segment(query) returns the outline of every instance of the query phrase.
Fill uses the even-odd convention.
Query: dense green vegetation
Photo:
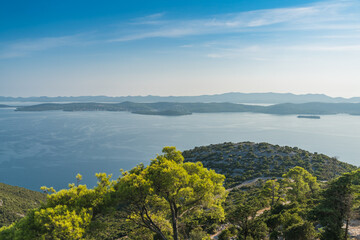
[[[216,173],[203,167],[201,163],[183,163],[184,159],[180,152],[173,147],[166,147],[163,151],[165,154],[161,156],[157,156],[147,168],[141,165],[128,172],[130,173],[125,172],[115,189],[119,196],[125,206],[124,209],[130,216],[129,220],[136,224],[157,234],[158,238],[165,240],[170,239],[176,240],[181,239],[188,239],[193,230],[209,222],[213,222],[224,220],[225,216],[224,210],[222,206],[226,196],[225,188],[223,186],[224,176]]]
[[[48,192],[47,201],[42,203],[39,207],[29,211],[25,217],[9,226],[0,229],[0,240],[9,240],[52,239],[57,240],[96,239],[193,240],[209,240],[211,234],[217,234],[220,240],[236,239],[240,240],[283,239],[287,240],[348,239],[349,222],[356,217],[359,210],[360,170],[340,174],[357,168],[320,154],[312,154],[296,148],[282,147],[263,143],[257,144],[247,142],[236,144],[228,143],[196,148],[182,153],[174,147],[165,147],[162,154],[153,159],[148,167],[141,164],[129,171],[123,171],[118,180],[111,180],[111,176],[104,173],[97,174],[98,184],[92,190],[81,184],[82,176],[76,175],[76,184],[70,184],[68,189],[64,189],[57,192],[52,188],[42,187],[43,191]],[[249,166],[253,166],[253,173],[247,168],[241,172],[234,168],[234,161],[229,165],[217,165],[211,169],[204,168],[205,164],[217,162],[208,155],[209,151],[227,159],[235,154]],[[231,182],[226,185],[234,185],[235,173],[239,176],[246,174],[246,178],[242,179],[238,178],[237,187],[225,191],[224,184],[225,177],[214,170],[226,170],[230,169]],[[262,169],[263,162],[259,161],[262,154],[279,156],[268,162],[269,178],[260,178],[256,171]],[[297,155],[292,161],[289,165],[279,158]],[[291,166],[308,162],[305,167]],[[203,164],[194,161],[202,156]],[[316,176],[328,181],[319,182]],[[230,162],[218,159],[221,164]],[[245,182],[248,178],[253,180]]]
[[[147,168],[141,164],[127,172],[123,172],[121,177],[116,181],[111,181],[109,176],[103,173],[97,175],[99,184],[93,189],[89,189],[84,185],[70,184],[68,189],[57,192],[52,188],[43,187],[42,189],[48,192],[47,202],[42,204],[38,209],[31,210],[27,216],[10,226],[0,229],[0,239],[18,240],[49,239],[115,239],[126,236],[132,239],[171,239],[175,240],[193,238],[204,236],[208,240],[207,228],[225,219],[223,204],[227,194],[223,186],[224,176],[216,173],[203,167],[201,163],[184,163],[182,153],[173,147],[165,147],[162,155],[158,155]],[[77,175],[77,182],[81,182],[81,175]]]
[[[318,234],[314,227],[315,222],[309,221],[308,216],[313,206],[319,191],[319,186],[315,178],[309,173],[301,167],[295,167],[285,174],[282,180],[278,179],[257,182],[256,185],[240,189],[234,189],[229,196],[226,209],[228,214],[227,217],[228,228],[220,234],[219,239],[229,239],[234,236],[237,239],[304,239],[308,240],[315,239]]]
[[[208,113],[231,112],[247,112],[273,114],[306,114],[317,115],[338,114],[343,113],[345,114],[360,115],[360,103],[327,103],[315,102],[299,104],[288,103],[266,106],[247,105],[231,103],[185,103],[167,102],[145,103],[124,102],[120,103],[74,103],[60,104],[50,103],[28,106],[18,107],[16,111],[47,111],[52,110],[75,111],[127,111],[140,114],[161,115],[185,115],[193,113]]]
[[[320,239],[323,240],[344,240],[349,239],[350,235],[348,231],[350,227],[350,221],[359,218],[359,214],[360,170],[353,171],[342,175],[326,183],[320,182],[303,168],[299,167],[291,168],[281,179],[276,179],[265,181],[261,180],[250,186],[235,189],[230,193],[226,203],[227,218],[225,222],[227,223],[226,228],[219,236],[219,240],[240,239],[269,239],[310,240]]]
[[[5,225],[9,225],[13,222],[20,219],[27,213],[29,209],[39,207],[41,202],[46,200],[46,195],[42,193],[33,191],[23,188],[0,183],[0,227]]]
[[[294,147],[294,148],[286,146],[273,145],[265,143],[240,142],[242,143],[230,143],[216,144],[207,146],[195,147],[194,149],[182,152],[186,161],[195,162],[199,161],[203,163],[205,167],[213,169],[218,173],[226,175],[226,186],[231,187],[251,179],[262,177],[281,177],[291,168],[298,166],[302,167],[321,180],[329,180],[342,173],[351,171],[357,169],[355,166],[339,161],[335,158],[331,158],[323,154],[313,153]]]

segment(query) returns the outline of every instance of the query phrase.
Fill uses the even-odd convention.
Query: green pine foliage
[[[318,220],[322,227],[322,239],[332,240],[339,239],[348,239],[348,233],[349,221],[354,218],[359,211],[360,201],[360,170],[359,170],[344,174],[338,178],[331,181],[326,189],[322,192],[320,202],[313,211],[316,220]]]
[[[225,188],[223,186],[224,176],[206,168],[200,163],[183,162],[184,159],[180,151],[173,147],[165,147],[163,150],[164,155],[158,155],[146,168],[142,165],[140,165],[129,172],[124,172],[122,177],[119,180],[115,188],[117,194],[116,198],[123,207],[124,211],[128,212],[128,220],[137,226],[148,229],[158,236],[161,240],[171,239],[176,240],[189,238],[189,236],[198,236],[199,239],[203,233],[203,229],[198,229],[202,224],[207,225],[211,222],[224,220],[225,216],[224,210],[222,206],[226,196]]]
[[[108,204],[109,199],[109,195],[113,190],[113,181],[110,181],[111,176],[101,173],[96,175],[98,179],[98,184],[93,189],[89,189],[84,185],[69,184],[69,189],[64,189],[56,192],[51,188],[42,187],[43,190],[47,191],[52,194],[47,195],[47,201],[38,208],[31,211],[26,217],[11,225],[0,229],[0,239],[9,240],[30,240],[39,239],[72,240],[83,239],[90,224],[92,217],[99,212],[102,208]],[[77,179],[82,179],[78,174]]]
[[[282,179],[275,179],[266,181],[259,181],[255,184],[245,188],[240,188],[232,190],[226,202],[227,222],[230,227],[221,234],[221,239],[253,239],[259,240],[264,239],[315,240],[319,233],[315,230],[315,222],[307,220],[309,215],[315,204],[320,189],[316,179],[311,174],[301,167],[295,167],[284,174]]]
[[[202,163],[184,163],[182,154],[174,147],[165,147],[162,155],[158,155],[147,168],[141,164],[129,171],[122,174],[117,181],[111,181],[111,176],[103,173],[97,174],[98,184],[93,189],[89,189],[84,185],[79,184],[82,178],[80,174],[76,176],[77,184],[70,184],[68,189],[64,189],[57,192],[52,188],[42,187],[44,191],[48,193],[46,202],[36,209],[30,211],[27,216],[9,226],[0,229],[0,240],[22,240],[45,239],[64,240],[93,239],[118,239],[123,236],[132,239],[149,239],[176,240],[192,238],[205,240],[209,239],[209,227],[225,219],[223,204],[227,195],[223,184],[225,177],[203,167]]]

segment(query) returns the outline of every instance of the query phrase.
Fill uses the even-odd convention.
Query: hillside
[[[0,226],[8,225],[17,220],[23,217],[29,209],[40,207],[40,203],[46,199],[46,195],[42,193],[33,191],[23,188],[0,183]]]
[[[229,143],[217,144],[206,146],[196,147],[191,150],[184,151],[183,155],[186,161],[194,162],[201,161],[205,167],[213,169],[217,172],[226,175],[226,186],[231,187],[245,181],[260,177],[280,177],[292,167],[299,166],[304,168],[320,180],[328,180],[342,173],[357,169],[355,166],[339,161],[335,158],[332,158],[322,154],[312,153],[295,147],[281,146],[264,143],[240,142],[242,143]]]

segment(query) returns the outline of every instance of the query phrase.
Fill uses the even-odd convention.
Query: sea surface
[[[140,163],[148,164],[161,151],[163,146],[175,146],[181,150],[191,149],[197,146],[227,142],[235,142],[248,141],[294,146],[313,152],[323,153],[330,156],[355,165],[360,165],[360,116],[340,115],[323,116],[319,119],[300,119],[295,115],[284,116],[250,113],[229,113],[195,114],[175,117],[140,115],[123,112],[66,112],[58,111],[36,112],[15,112],[13,108],[0,109],[0,182],[24,187],[37,190],[44,185],[58,189],[67,187],[68,183],[75,182],[75,177],[78,172],[83,175],[83,183],[92,187],[96,182],[95,173],[100,172],[112,173],[114,179],[118,178],[120,169],[128,170]]]

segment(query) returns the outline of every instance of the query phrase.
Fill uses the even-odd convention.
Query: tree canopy
[[[101,206],[105,205],[108,199],[109,193],[113,191],[113,182],[109,180],[112,176],[102,173],[97,174],[98,184],[93,189],[89,189],[84,185],[80,185],[70,184],[68,189],[57,192],[52,188],[42,187],[42,190],[52,194],[47,195],[47,201],[40,208],[32,210],[26,217],[8,227],[3,227],[0,231],[0,239],[9,240],[30,240],[39,239],[72,240],[83,239],[84,236],[94,214],[99,210]],[[77,176],[78,179],[82,177]]]
[[[354,212],[359,209],[360,199],[359,200],[360,188],[360,170],[359,170],[344,174],[338,178],[331,181],[327,189],[322,194],[322,198],[319,205],[314,210],[315,216],[322,226],[323,230],[322,239],[330,239],[328,240],[337,239],[348,239],[348,230],[349,222]],[[343,227],[345,222],[345,229]]]
[[[189,233],[196,226],[206,221],[220,221],[224,219],[225,215],[222,205],[225,200],[226,194],[225,189],[223,186],[224,176],[216,173],[203,167],[202,163],[183,163],[184,159],[180,152],[174,147],[165,147],[163,150],[164,155],[159,155],[151,161],[151,164],[147,167],[140,165],[128,172],[124,172],[122,177],[115,187],[117,193],[119,198],[119,202],[129,214],[129,219],[135,223],[152,231],[161,237],[161,239],[171,239],[178,240],[182,236],[187,238]]]

